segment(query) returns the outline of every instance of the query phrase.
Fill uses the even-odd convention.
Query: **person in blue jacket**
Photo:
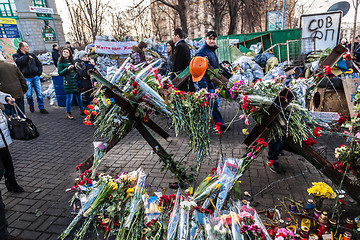
[[[220,67],[219,61],[217,56],[215,52],[218,47],[216,46],[217,34],[215,31],[209,31],[206,35],[205,40],[205,44],[200,48],[196,54],[196,56],[206,57],[208,60],[208,64],[212,66],[215,69],[219,69]],[[214,93],[218,94],[220,91],[219,87],[211,81],[207,75],[205,75],[202,80],[198,83],[198,87],[207,89],[209,93]],[[219,100],[217,97],[213,105],[213,109],[212,113],[214,122],[217,123],[219,122],[222,123],[221,129],[224,130],[228,127],[224,123],[224,121],[221,114],[219,110]]]

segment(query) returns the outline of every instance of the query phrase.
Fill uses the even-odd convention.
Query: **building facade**
[[[51,50],[53,44],[65,45],[65,41],[61,19],[56,9],[55,0],[0,0],[0,18],[12,18],[16,19],[18,30],[19,28],[21,39],[29,44],[30,51],[42,52]],[[49,8],[53,9],[54,14],[48,14],[32,12],[30,10],[30,6]]]

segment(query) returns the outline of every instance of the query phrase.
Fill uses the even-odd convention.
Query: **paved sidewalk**
[[[28,117],[32,119],[39,130],[40,136],[36,139],[28,141],[14,141],[10,148],[15,167],[15,171],[19,184],[25,188],[26,193],[16,194],[7,192],[2,180],[0,186],[7,212],[7,217],[9,224],[9,230],[12,235],[28,239],[37,239],[41,240],[56,239],[72,220],[71,209],[68,202],[73,194],[64,190],[72,187],[76,174],[75,166],[87,159],[93,151],[92,145],[94,128],[83,125],[77,106],[73,107],[75,120],[71,121],[65,118],[65,108],[49,106],[46,99],[46,107],[50,113],[46,115],[40,114],[37,108],[34,114],[27,111]],[[270,172],[264,161],[265,153],[254,163],[241,179],[242,190],[251,193],[263,209],[273,206],[281,198],[292,196],[296,199],[305,201],[308,197],[306,190],[310,185],[312,181],[328,181],[310,164],[297,155],[286,152],[280,159],[281,164],[286,167],[286,173],[278,175]],[[143,167],[146,173],[148,173],[147,182],[149,188],[155,191],[160,191],[174,181],[169,171],[161,172],[161,166],[156,155],[151,154],[151,148],[139,134],[134,130],[115,147],[105,155],[101,170],[112,175],[127,171],[135,170],[139,167]],[[243,122],[236,121],[228,132],[224,133],[221,143],[224,155],[228,157],[240,158],[247,148],[241,143],[244,139],[242,132],[244,126]],[[171,141],[167,141],[156,135],[155,136],[170,154],[174,154],[176,159],[180,159],[187,150],[188,139],[182,133],[178,138],[173,137]],[[216,165],[219,154],[220,142],[215,135],[212,147],[211,160],[206,161],[202,166],[199,176],[200,182]],[[227,122],[236,114],[237,104],[221,101],[221,110]],[[325,136],[323,141],[328,147],[327,156],[333,160],[333,148],[341,143],[342,139]],[[156,118],[157,122],[174,137],[174,131],[167,129],[167,120]],[[190,155],[184,162],[194,165],[194,153]],[[352,213],[354,217],[360,213],[358,206]]]

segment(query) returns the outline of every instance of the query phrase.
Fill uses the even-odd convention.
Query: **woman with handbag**
[[[64,88],[66,95],[67,93],[66,105],[66,109],[67,113],[66,118],[71,120],[75,119],[74,118],[71,113],[71,106],[73,98],[74,95],[75,97],[77,102],[80,110],[80,114],[84,116],[84,109],[82,101],[80,94],[80,90],[76,80],[75,78],[76,70],[74,66],[74,62],[71,50],[68,48],[64,48],[61,53],[58,64],[58,72],[60,76],[64,76]]]
[[[4,169],[0,169],[0,181],[3,175],[3,170],[5,170],[5,184],[8,191],[18,193],[24,192],[24,189],[20,186],[18,184],[15,178],[14,168],[12,158],[8,148],[8,145],[12,143],[12,141],[8,127],[7,119],[1,110],[0,113],[0,136],[1,134],[0,141],[0,160],[4,167]],[[4,93],[0,91],[0,104],[7,104],[14,105],[15,99],[11,97],[11,95]]]

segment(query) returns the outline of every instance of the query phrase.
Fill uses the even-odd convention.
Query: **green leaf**
[[[242,192],[241,190],[239,181],[235,181],[234,186],[234,195],[235,201],[240,200],[241,198]]]

